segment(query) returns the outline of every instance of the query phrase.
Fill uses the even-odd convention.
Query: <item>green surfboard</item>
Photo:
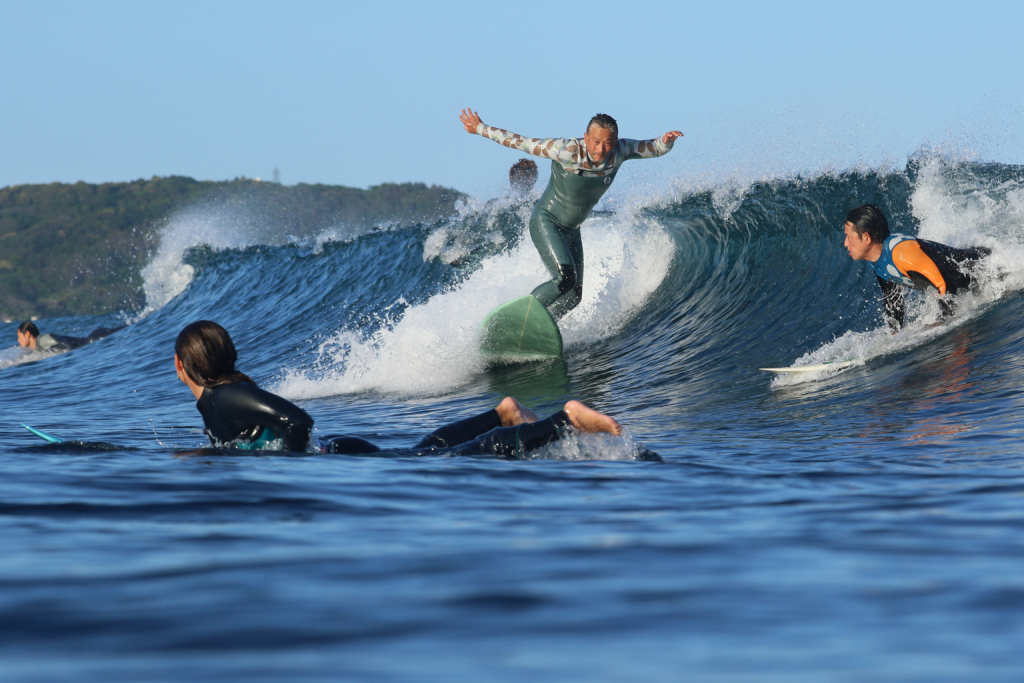
[[[481,352],[487,356],[527,360],[560,357],[563,349],[563,341],[557,324],[542,304],[533,295],[526,295],[503,304],[487,314],[481,325]]]

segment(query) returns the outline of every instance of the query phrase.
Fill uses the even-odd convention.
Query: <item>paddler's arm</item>
[[[575,164],[580,162],[580,145],[575,141],[562,138],[529,138],[498,128],[484,124],[477,113],[469,109],[464,109],[459,117],[467,132],[480,135],[504,146],[535,156],[560,161],[558,162]]]
[[[659,157],[671,151],[675,140],[684,136],[680,131],[671,131],[655,139],[645,140],[619,139],[619,148],[624,160],[642,159]]]
[[[902,286],[894,282],[888,281],[881,277],[876,276],[883,293],[883,306],[885,317],[893,334],[897,333],[903,327],[905,316],[904,299]]]
[[[939,269],[932,259],[925,254],[916,240],[906,240],[897,244],[892,250],[892,259],[897,268],[904,274],[917,282],[919,278],[914,278],[912,273],[921,275],[938,290],[940,295],[946,295],[947,285]]]

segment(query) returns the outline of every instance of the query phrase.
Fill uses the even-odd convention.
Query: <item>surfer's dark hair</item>
[[[853,229],[860,235],[867,233],[874,242],[880,243],[890,235],[890,231],[886,217],[878,207],[872,204],[864,204],[848,212],[845,220],[853,225]]]
[[[596,125],[613,133],[618,138],[618,129],[616,120],[607,114],[599,113],[592,118],[588,124],[586,131],[588,133],[592,126]]]
[[[175,343],[175,351],[189,377],[201,386],[210,388],[224,384],[243,382],[255,385],[254,381],[246,375],[236,370],[237,352],[232,340],[226,329],[214,322],[201,320],[187,325],[179,334]]]
[[[513,189],[521,191],[528,191],[532,189],[538,178],[538,169],[536,164],[533,160],[524,158],[515,163],[511,168],[509,172],[510,183]]]
[[[39,338],[39,331],[37,327],[33,322],[29,321],[25,321],[19,325],[18,331],[23,333],[27,333],[33,337]]]

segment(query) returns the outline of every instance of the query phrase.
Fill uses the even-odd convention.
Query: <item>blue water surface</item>
[[[925,159],[897,172],[852,172],[712,189],[674,190],[661,199],[613,204],[583,227],[588,263],[585,303],[563,322],[567,354],[554,361],[490,367],[475,352],[475,327],[490,304],[532,288],[543,274],[524,229],[530,206],[504,201],[431,225],[398,225],[305,238],[250,239],[243,220],[223,226],[215,246],[172,217],[147,275],[148,310],[36,322],[43,330],[72,335],[124,321],[129,327],[87,347],[53,357],[27,356],[12,347],[0,353],[0,663],[5,681],[364,681],[638,681],[1012,681],[1024,675],[1024,346],[1021,259],[1024,254],[1024,174],[1019,167]],[[233,333],[243,371],[313,414],[319,434],[352,432],[392,449],[408,446],[439,425],[488,409],[510,393],[545,416],[575,397],[621,419],[628,438],[573,437],[518,461],[479,457],[349,457],[210,449],[191,392],[174,378],[173,341],[181,327],[195,319],[215,319]],[[844,212],[864,200],[883,205],[895,229],[960,246],[983,244],[996,252],[982,290],[964,300],[956,319],[936,325],[934,301],[914,295],[907,329],[892,338],[881,318],[879,290],[867,265],[849,261],[838,232]],[[857,359],[848,370],[781,379],[757,368]],[[19,426],[23,421],[69,440],[48,445]],[[636,461],[639,445],[658,453],[664,462]],[[0,337],[13,343],[17,321],[0,326]]]

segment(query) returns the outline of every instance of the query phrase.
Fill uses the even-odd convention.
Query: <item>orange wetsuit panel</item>
[[[905,240],[894,246],[891,253],[893,262],[901,272],[909,277],[909,272],[914,271],[923,275],[937,288],[940,294],[944,295],[947,289],[945,281],[938,268],[932,260],[922,250],[916,240]]]

